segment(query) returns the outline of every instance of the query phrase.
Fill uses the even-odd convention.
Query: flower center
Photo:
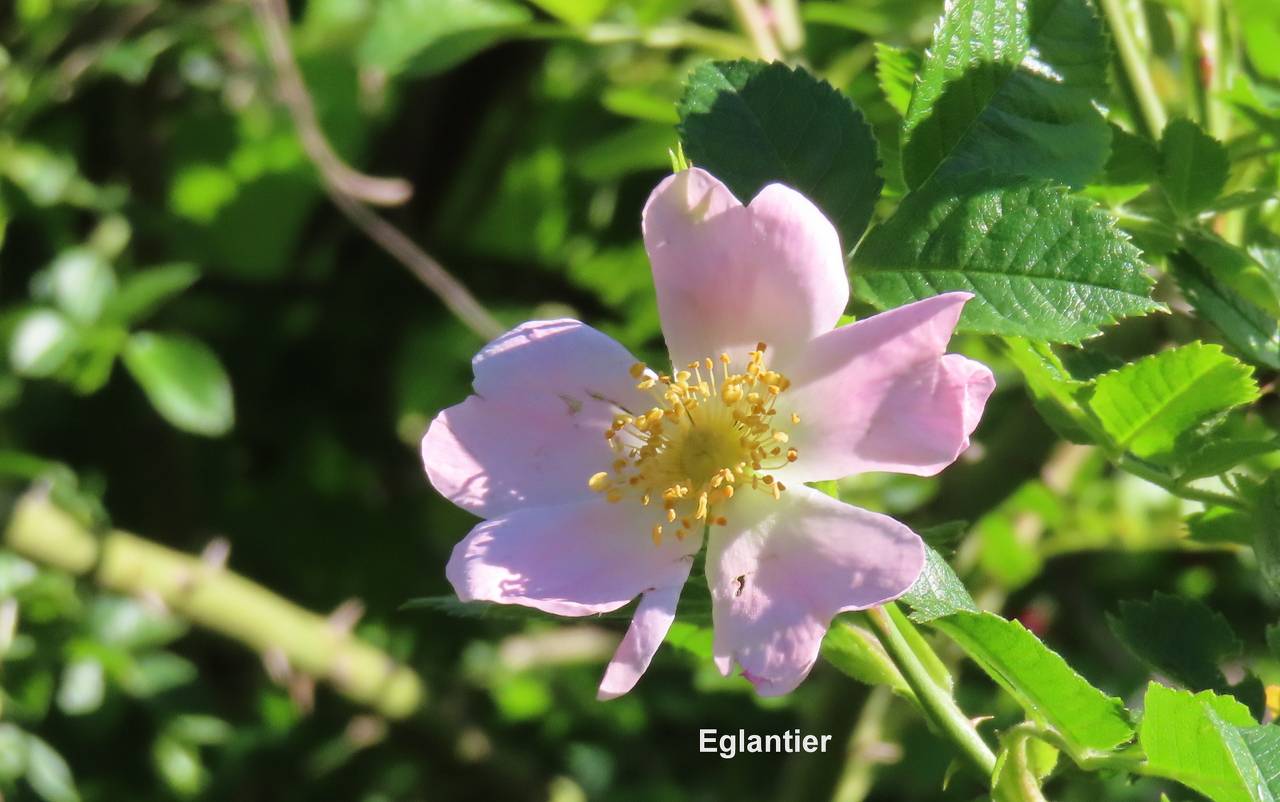
[[[665,531],[682,539],[700,522],[723,525],[728,521],[716,509],[743,489],[763,492],[776,499],[786,488],[770,472],[798,459],[797,449],[790,447],[788,433],[776,425],[776,401],[791,383],[785,376],[764,366],[765,343],[749,353],[744,371],[732,374],[729,354],[689,364],[685,370],[673,370],[674,376],[652,373],[642,362],[631,367],[631,375],[638,380],[637,388],[652,395],[657,404],[646,412],[618,414],[604,434],[617,455],[609,471],[600,471],[589,478],[588,486],[615,504],[627,494],[638,494],[644,506],[661,505],[662,519],[652,527],[653,542],[660,544]],[[799,416],[791,414],[789,424],[799,424]]]

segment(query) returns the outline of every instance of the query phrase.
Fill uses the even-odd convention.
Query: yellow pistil
[[[604,434],[617,454],[608,471],[597,472],[587,480],[591,490],[604,494],[609,502],[618,502],[626,495],[635,494],[645,506],[660,503],[659,522],[652,525],[651,538],[658,545],[666,533],[682,540],[696,525],[726,525],[728,520],[717,510],[740,489],[753,489],[777,500],[786,487],[770,473],[800,458],[787,432],[776,426],[776,400],[791,384],[783,374],[765,368],[765,343],[749,353],[743,372],[731,373],[732,360],[728,354],[693,362],[668,374],[655,375],[638,362],[629,371],[638,389],[652,395],[656,405],[647,410],[620,410]],[[784,416],[792,428],[799,423],[799,415]]]

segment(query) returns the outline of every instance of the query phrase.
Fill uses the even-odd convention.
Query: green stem
[[[1178,497],[1199,502],[1227,507],[1232,509],[1244,511],[1249,509],[1248,505],[1237,497],[1216,491],[1181,484],[1156,468],[1127,454],[1109,454],[1110,460],[1120,469],[1159,486]]]
[[[417,674],[380,650],[361,641],[330,620],[300,608],[268,590],[222,567],[121,531],[111,531],[100,539],[74,518],[54,505],[43,493],[29,493],[18,502],[3,537],[3,544],[22,556],[76,575],[91,574],[100,586],[116,592],[158,600],[177,615],[236,640],[261,653],[275,652],[284,656],[289,667],[315,678],[328,680],[340,693],[389,717],[402,719],[421,705],[425,691]]]
[[[1167,118],[1147,64],[1147,58],[1138,41],[1130,19],[1120,0],[1100,0],[1100,4],[1110,29],[1125,73],[1139,106],[1140,117],[1138,121],[1152,138],[1158,138],[1164,130]]]
[[[950,694],[936,683],[885,608],[879,607],[867,610],[865,614],[885,649],[908,683],[926,714],[939,730],[957,749],[968,765],[989,783],[995,767],[996,757],[979,734],[969,717],[964,714]]]

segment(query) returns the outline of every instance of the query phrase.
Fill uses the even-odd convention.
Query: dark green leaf
[[[1027,337],[1058,342],[1075,342],[1097,333],[1101,326],[1127,316],[1144,314],[1161,308],[1150,298],[1151,280],[1145,273],[1138,252],[1114,226],[1110,218],[1084,200],[1046,183],[1017,181],[974,175],[932,183],[907,197],[895,214],[868,235],[853,260],[854,278],[862,294],[879,308],[890,308],[947,291],[960,290],[975,293],[961,317],[961,330]]]
[[[918,189],[932,176],[989,170],[1082,186],[1103,168],[1108,154],[1109,128],[1094,103],[1106,99],[1109,55],[1101,24],[1086,0],[1030,0],[1013,4],[1003,0],[959,0],[948,5],[927,55],[904,122],[903,168],[909,187]]]
[[[108,302],[104,311],[104,317],[111,321],[126,324],[136,322],[151,314],[160,305],[189,288],[199,277],[199,270],[193,265],[182,262],[152,268],[130,275],[124,279],[118,291]]]
[[[1254,550],[1262,577],[1273,592],[1280,596],[1280,474],[1273,474],[1259,490],[1253,494],[1255,523],[1252,528]]]
[[[1243,647],[1225,618],[1196,599],[1157,593],[1149,602],[1133,601],[1121,602],[1118,616],[1108,616],[1111,629],[1139,659],[1151,669],[1195,691],[1208,690],[1228,692],[1227,682],[1219,667],[1226,660],[1239,655]]]
[[[1186,119],[1174,119],[1168,123],[1161,138],[1159,178],[1164,192],[1174,210],[1182,216],[1191,216],[1205,208],[1217,198],[1226,183],[1229,167],[1226,149],[1194,123]]]
[[[689,160],[720,178],[744,204],[768,183],[779,182],[798,190],[811,200],[834,222],[846,251],[856,245],[868,223],[882,185],[874,136],[861,111],[845,95],[802,69],[742,60],[706,63],[692,72],[678,107],[681,119],[679,130]]]
[[[1172,271],[1186,298],[1200,316],[1216,327],[1230,343],[1251,361],[1280,369],[1280,322],[1272,315],[1250,301],[1218,277],[1192,255],[1184,251],[1175,255],[1170,261]]]
[[[508,0],[387,0],[380,4],[358,52],[358,59],[363,66],[376,68],[392,74],[403,72],[430,74],[440,72],[509,37],[517,34],[534,19],[528,8]]]

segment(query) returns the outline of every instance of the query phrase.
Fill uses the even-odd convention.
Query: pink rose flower
[[[804,484],[875,470],[933,476],[964,452],[995,382],[988,367],[945,350],[969,293],[943,294],[836,328],[850,293],[837,231],[811,202],[785,185],[768,185],[745,207],[713,175],[692,168],[667,178],[654,190],[643,212],[643,230],[672,368],[655,373],[609,337],[575,320],[529,321],[488,344],[474,359],[474,395],[437,415],[421,445],[427,475],[440,494],[484,519],[455,547],[446,572],[460,599],[524,605],[567,617],[617,610],[640,596],[633,620],[600,684],[599,698],[613,698],[631,690],[664,640],[695,556],[707,538],[706,574],[712,595],[715,663],[726,676],[735,662],[763,696],[794,690],[813,667],[825,632],[836,613],[878,606],[905,593],[921,572],[925,550],[919,536],[894,519],[840,502]]]

